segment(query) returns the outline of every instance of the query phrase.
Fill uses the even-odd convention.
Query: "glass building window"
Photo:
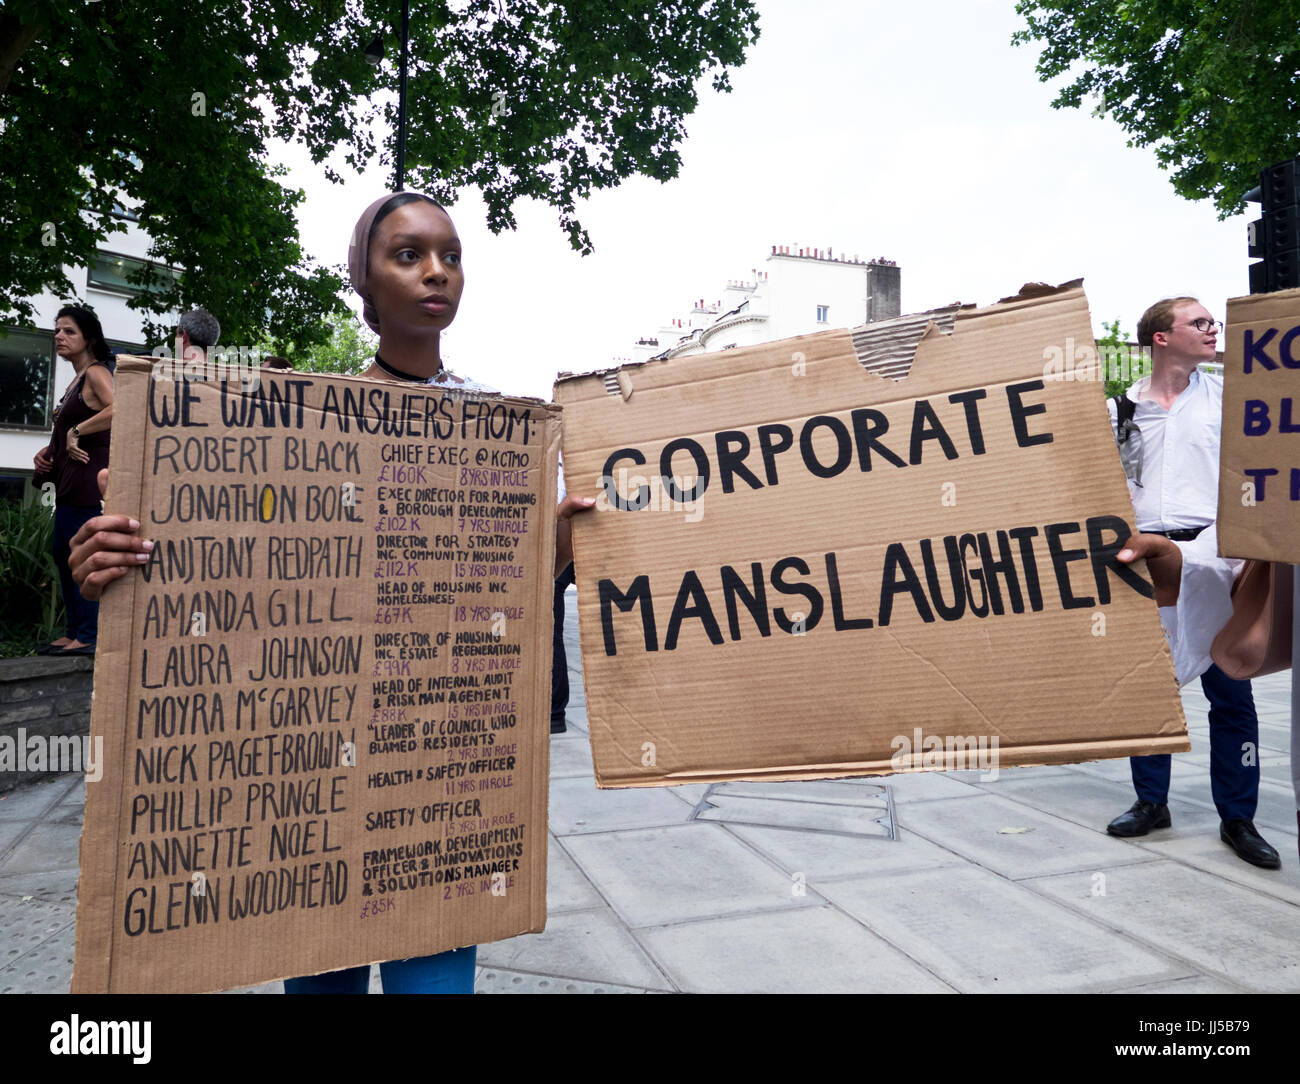
[[[828,322],[828,313],[829,309],[828,305],[816,305],[817,321],[823,323]]]
[[[50,429],[50,398],[54,356],[53,333],[28,329],[0,328],[0,427]]]
[[[91,264],[88,279],[89,286],[137,295],[146,291],[158,292],[169,287],[178,275],[165,266],[129,257],[106,252],[97,252]],[[146,268],[153,269],[150,284],[142,286],[128,280]]]

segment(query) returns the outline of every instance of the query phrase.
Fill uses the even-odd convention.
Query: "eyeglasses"
[[[1222,334],[1224,326],[1222,321],[1213,320],[1205,318],[1200,318],[1189,322],[1185,325],[1173,325],[1173,327],[1182,326],[1187,326],[1193,328],[1202,334],[1207,334],[1213,331],[1217,334]],[[1172,330],[1172,327],[1166,330]]]

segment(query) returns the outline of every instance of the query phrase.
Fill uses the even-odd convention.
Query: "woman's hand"
[[[1131,536],[1117,555],[1117,559],[1127,564],[1140,559],[1145,559],[1155,588],[1155,601],[1159,607],[1175,605],[1180,593],[1182,565],[1182,552],[1176,543],[1161,535],[1139,533]]]
[[[106,587],[129,570],[147,562],[154,543],[135,536],[140,524],[124,515],[104,514],[88,520],[71,539],[70,546],[69,569],[83,597],[91,601],[97,601]],[[98,480],[101,496],[106,492],[108,478],[108,469],[99,471]]]
[[[557,510],[556,537],[556,557],[554,576],[558,577],[573,560],[572,531],[572,516],[588,510],[595,505],[595,498],[570,496],[565,497],[559,504]]]
[[[35,468],[38,473],[48,473],[53,469],[54,463],[50,447],[48,446],[38,451],[34,458],[34,464]]]
[[[70,459],[79,463],[85,463],[89,462],[89,454],[79,447],[77,434],[69,429],[67,436],[67,451]]]

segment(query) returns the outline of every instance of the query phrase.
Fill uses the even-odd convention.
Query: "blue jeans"
[[[82,596],[69,570],[70,541],[84,523],[101,513],[99,508],[86,508],[56,504],[55,513],[52,551],[59,577],[66,614],[66,636],[85,644],[95,644],[97,637],[98,603],[87,600]]]
[[[386,962],[380,965],[384,993],[401,994],[473,994],[476,959],[476,945],[434,955]],[[317,975],[284,980],[286,994],[366,994],[369,987],[370,969],[367,965]]]
[[[1259,783],[1258,722],[1249,681],[1235,681],[1213,664],[1201,677],[1202,688],[1210,703],[1209,724],[1211,751],[1210,774],[1212,797],[1222,820],[1253,819],[1257,806]],[[1138,799],[1159,804],[1167,803],[1171,771],[1170,755],[1131,757],[1131,770]],[[1246,743],[1250,743],[1253,753],[1250,766],[1244,764]]]

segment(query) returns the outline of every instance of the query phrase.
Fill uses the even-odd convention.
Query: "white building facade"
[[[30,479],[34,469],[33,456],[49,442],[53,408],[75,375],[71,364],[55,355],[53,333],[57,311],[70,302],[47,292],[30,299],[37,312],[31,325],[0,324],[0,497],[31,499]],[[126,225],[126,233],[111,233],[90,267],[64,267],[64,271],[83,303],[97,314],[111,349],[122,354],[149,353],[143,335],[144,315],[127,307],[128,301],[142,292],[142,288],[129,283],[126,276],[151,263],[147,256],[151,240],[138,226],[131,211],[122,210],[116,216]],[[176,273],[155,263],[158,276]]]
[[[835,256],[832,250],[773,245],[762,270],[754,269],[749,279],[728,282],[722,298],[710,304],[700,298],[690,311],[665,323],[654,336],[643,336],[633,346],[631,361],[687,356],[761,343],[836,328],[851,328],[900,315],[900,268],[892,261],[881,259],[863,261],[855,257]]]

